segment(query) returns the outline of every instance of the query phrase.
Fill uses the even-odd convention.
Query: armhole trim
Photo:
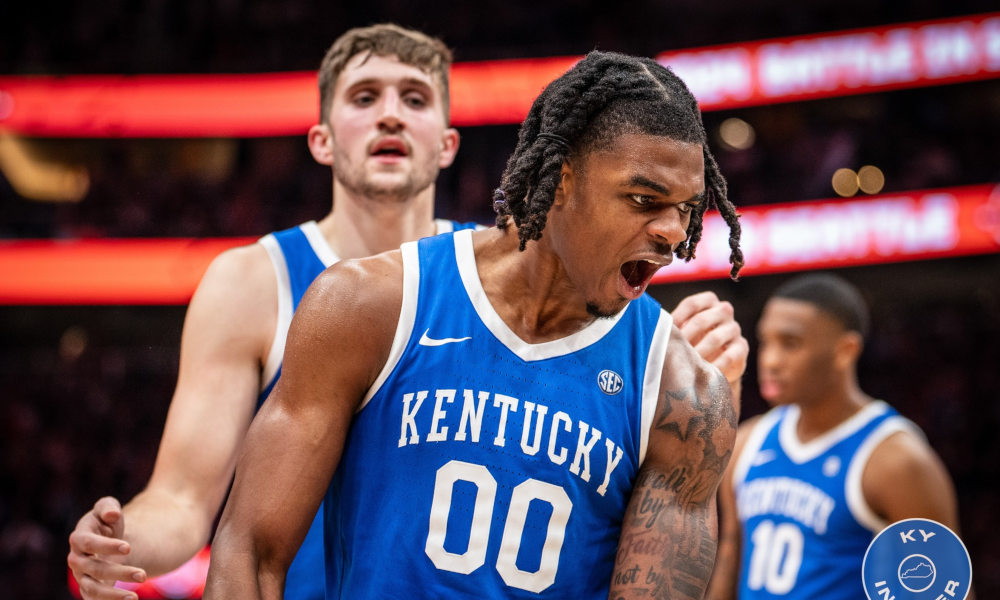
[[[279,243],[273,235],[269,234],[265,236],[258,241],[267,251],[276,275],[278,300],[278,315],[274,338],[262,371],[260,386],[260,391],[264,391],[272,382],[281,366],[287,335],[293,315],[291,286],[288,270],[284,255]]]
[[[892,435],[901,432],[906,432],[916,436],[921,439],[926,439],[919,427],[907,419],[901,416],[892,416],[876,427],[860,445],[851,460],[845,476],[845,491],[846,503],[850,512],[858,524],[874,533],[878,533],[890,524],[875,513],[865,499],[862,487],[862,481],[865,468],[874,450],[885,440]]]
[[[416,318],[420,279],[419,250],[416,242],[408,242],[400,246],[403,262],[403,293],[401,309],[393,341],[387,361],[377,378],[368,391],[357,409],[356,414],[364,408],[379,390],[397,366],[409,342],[412,333]]]
[[[652,338],[646,364],[641,397],[640,438],[638,460],[639,468],[643,463],[647,452],[649,437],[659,396],[664,362],[672,327],[672,316],[662,308]]]
[[[315,254],[325,267],[329,267],[339,261],[339,258],[328,243],[318,225],[315,221],[310,221],[299,226],[299,228],[305,236]]]
[[[779,408],[775,408],[763,415],[756,424],[754,424],[736,461],[733,471],[733,486],[734,490],[744,482],[755,458],[763,445],[768,435],[778,422],[785,411]]]

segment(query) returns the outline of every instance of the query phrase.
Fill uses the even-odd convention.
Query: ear
[[[575,180],[576,174],[570,162],[567,159],[563,161],[560,172],[560,180],[555,191],[553,206],[561,206],[566,204],[568,198],[572,196],[575,185]]]
[[[835,365],[840,370],[851,368],[856,364],[862,353],[864,345],[864,340],[860,333],[853,331],[849,331],[842,334],[837,341],[835,347]]]
[[[452,165],[460,145],[460,135],[456,128],[446,128],[442,135],[442,144],[439,159],[439,168],[443,169]]]
[[[307,135],[307,142],[311,153],[314,159],[320,164],[328,166],[333,166],[333,140],[331,131],[329,125],[325,124],[316,124],[311,127]]]

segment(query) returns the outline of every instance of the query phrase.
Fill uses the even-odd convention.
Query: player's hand
[[[68,564],[80,587],[81,594],[85,600],[137,600],[137,595],[132,591],[114,588],[116,580],[136,583],[145,581],[146,575],[144,570],[124,565],[130,550],[129,544],[123,540],[125,524],[121,506],[116,498],[106,497],[99,500],[92,509],[81,518],[69,539],[70,549]]]
[[[712,292],[703,292],[689,297],[681,301],[672,313],[675,324],[687,340],[704,359],[718,368],[731,383],[738,382],[746,370],[749,347],[747,340],[742,336],[740,325],[735,321],[733,305],[726,301],[722,301]]]

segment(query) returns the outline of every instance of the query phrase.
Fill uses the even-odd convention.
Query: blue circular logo
[[[598,384],[602,392],[608,395],[614,395],[620,392],[623,387],[623,381],[620,375],[613,371],[609,370],[604,370],[599,373],[598,378]]]
[[[889,600],[894,597],[898,600],[965,600],[971,585],[971,561],[964,545],[957,535],[944,525],[928,519],[907,519],[893,524],[882,531],[874,538],[866,553],[862,569],[863,582],[868,600]]]

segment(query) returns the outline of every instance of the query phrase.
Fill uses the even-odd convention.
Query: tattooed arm
[[[624,520],[610,595],[611,600],[641,598],[672,599],[701,599],[711,576],[717,548],[716,490],[730,458],[736,435],[738,412],[725,376],[700,358],[675,326],[672,331],[664,364],[658,403],[650,433],[647,453],[636,482]]]

